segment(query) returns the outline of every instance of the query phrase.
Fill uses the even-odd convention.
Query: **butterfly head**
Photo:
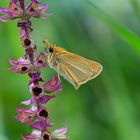
[[[43,42],[45,43],[45,50],[47,54],[45,55],[50,55],[59,54],[63,52],[64,51],[66,51],[62,48],[61,48],[54,44],[50,44],[48,40],[46,38]]]
[[[55,47],[55,45],[48,43],[50,42],[46,39],[42,42],[45,43],[45,51],[50,54],[54,53]]]

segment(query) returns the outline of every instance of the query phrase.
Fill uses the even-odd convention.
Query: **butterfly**
[[[93,79],[98,76],[101,72],[103,68],[102,65],[96,62],[85,58],[71,52],[67,51],[64,49],[53,44],[50,44],[48,40],[47,40],[42,41],[46,44],[45,49],[47,52],[46,51],[46,56],[48,60],[50,67],[57,71],[58,75],[59,80],[60,79],[60,75],[69,82],[77,89],[83,84]]]

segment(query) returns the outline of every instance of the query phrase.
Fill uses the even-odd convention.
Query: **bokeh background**
[[[52,42],[68,50],[85,57],[100,62],[104,68],[100,76],[84,85],[77,91],[66,81],[62,79],[63,90],[61,94],[57,95],[56,99],[49,102],[48,106],[51,116],[51,121],[56,123],[54,129],[59,127],[68,126],[68,135],[70,140],[140,140],[140,37],[140,0],[67,0],[40,0],[42,4],[46,1],[49,5],[48,13],[54,13],[47,20],[37,19],[32,20],[34,31],[32,34],[33,39],[38,47],[38,52],[43,50],[43,45],[42,41],[46,36]],[[29,128],[15,120],[16,112],[16,107],[19,106],[21,101],[24,100],[29,99],[31,96],[28,90],[28,76],[13,73],[8,71],[9,66],[8,59],[18,59],[19,57],[23,57],[24,51],[19,42],[19,30],[16,26],[17,20],[4,23],[0,23],[0,140],[17,140],[21,139],[21,134],[30,132]],[[42,73],[43,79],[48,80],[56,72],[48,67],[45,68]],[[7,7],[9,0],[0,0],[0,7]]]

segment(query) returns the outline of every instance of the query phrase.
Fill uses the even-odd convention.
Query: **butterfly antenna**
[[[45,43],[47,48],[51,45],[47,38],[43,40],[43,43]]]

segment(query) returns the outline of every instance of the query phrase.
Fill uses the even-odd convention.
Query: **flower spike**
[[[50,114],[46,105],[49,101],[56,98],[58,91],[59,93],[62,89],[61,84],[57,76],[53,76],[50,80],[45,82],[41,74],[41,70],[47,66],[48,62],[44,53],[40,52],[39,54],[35,54],[37,49],[37,47],[32,38],[31,33],[33,31],[31,19],[34,18],[44,18],[44,19],[48,18],[49,14],[45,13],[48,8],[48,4],[40,5],[40,4],[39,0],[31,0],[26,6],[25,1],[26,0],[10,0],[8,8],[1,8],[0,6],[0,21],[2,22],[6,22],[10,20],[18,19],[17,26],[20,30],[20,41],[22,48],[25,52],[23,56],[16,60],[9,60],[10,65],[12,66],[9,70],[16,73],[20,74],[24,74],[28,75],[30,79],[28,84],[31,97],[27,100],[23,101],[21,101],[21,105],[26,107],[27,108],[21,107],[17,107],[16,109],[18,114],[16,117],[16,119],[24,124],[28,125],[31,130],[32,128],[32,133],[30,134],[23,135],[22,138],[24,140],[66,140],[68,139],[66,135],[67,129],[66,127],[58,129],[51,131],[50,126],[51,128],[54,124],[49,121],[50,117]]]

